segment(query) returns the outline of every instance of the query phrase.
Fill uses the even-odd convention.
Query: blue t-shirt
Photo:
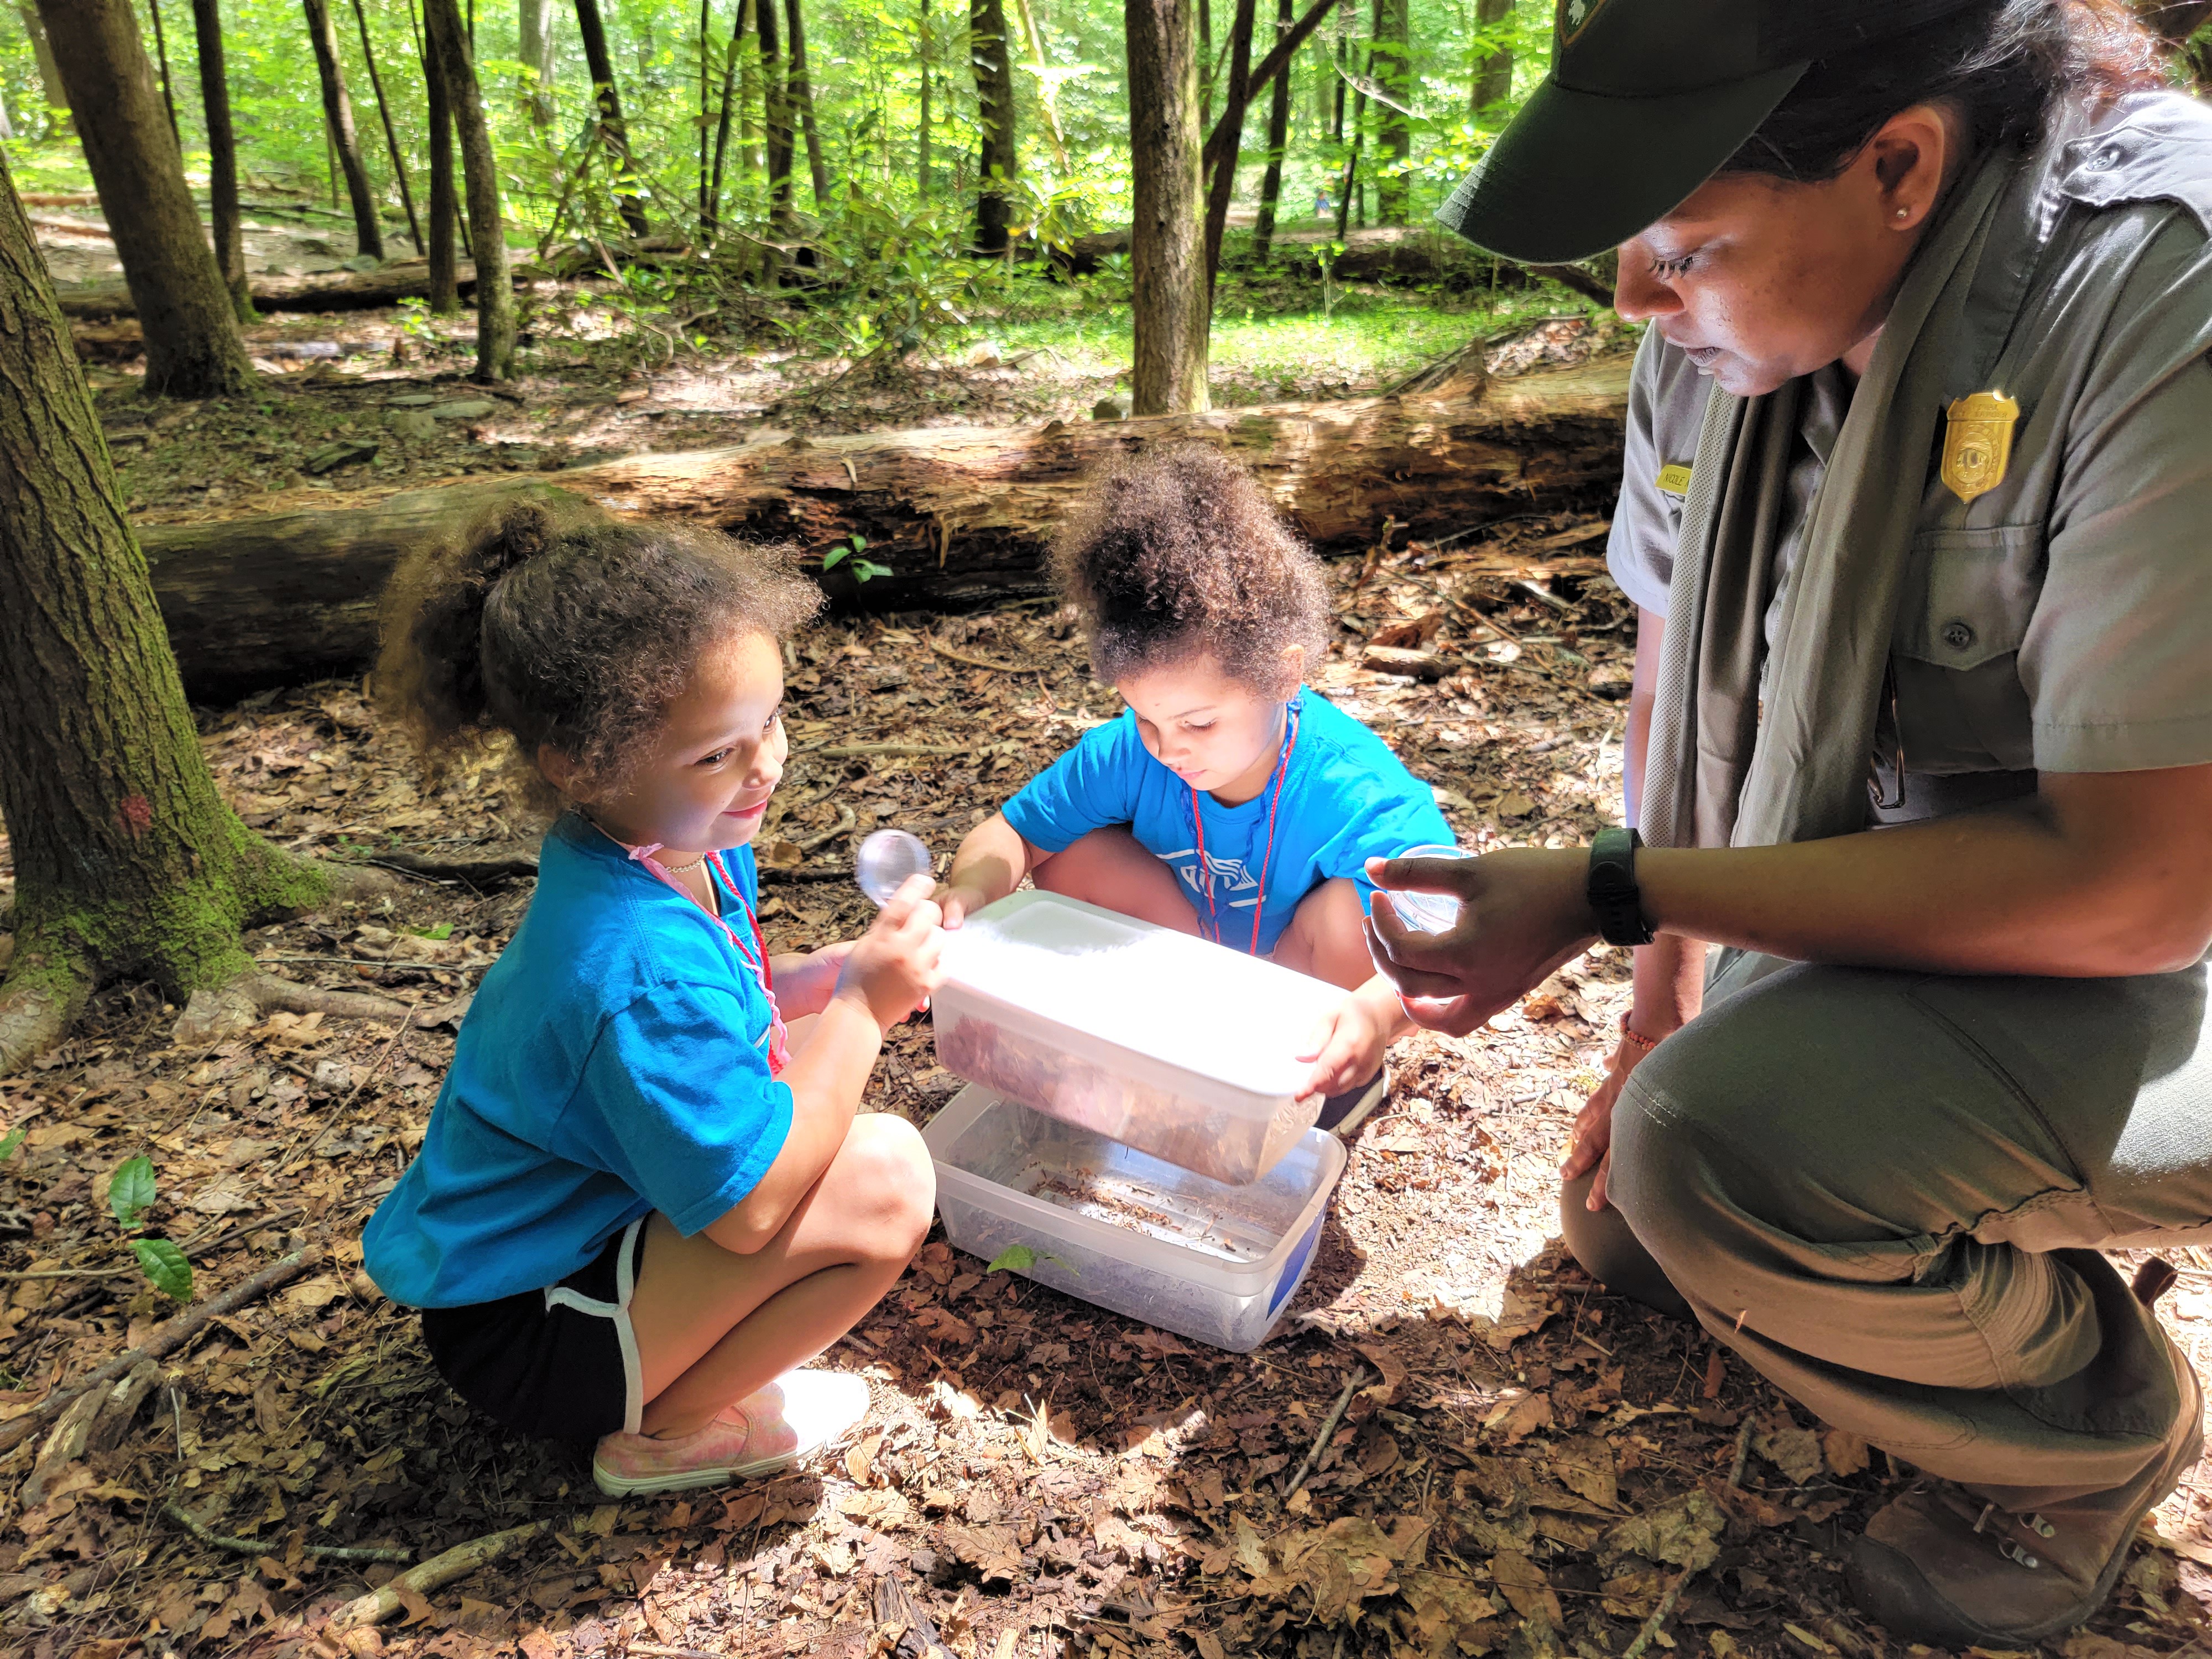
[[[1057,853],[1096,828],[1127,824],[1139,843],[1174,868],[1203,923],[1218,918],[1222,941],[1242,950],[1251,943],[1253,906],[1260,905],[1259,951],[1269,954],[1306,894],[1329,879],[1347,877],[1358,884],[1364,907],[1373,897],[1364,860],[1455,840],[1428,786],[1413,777],[1380,738],[1315,691],[1300,690],[1298,738],[1283,781],[1264,895],[1259,890],[1274,782],[1249,802],[1224,807],[1208,792],[1196,791],[1146,750],[1133,710],[1091,731],[1004,805],[1003,815],[1019,835],[1044,853]],[[1203,819],[1206,870],[1200,874],[1193,814],[1194,794]]]
[[[753,969],[715,921],[573,814],[558,820],[543,842],[538,886],[520,929],[483,980],[465,1018],[420,1152],[364,1230],[365,1267],[392,1300],[419,1308],[465,1306],[547,1286],[582,1267],[629,1222],[657,1209],[688,1237],[707,1227],[753,1190],[781,1150],[792,1123],[792,1092],[769,1073],[769,1002]],[[757,872],[750,848],[723,855],[743,897],[721,890],[722,911],[737,937],[755,948],[745,910],[757,902]]]

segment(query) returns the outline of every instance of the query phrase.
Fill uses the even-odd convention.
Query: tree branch
[[[1248,74],[1244,91],[1246,106],[1287,66],[1295,54],[1340,0],[1317,0],[1292,26],[1291,29]],[[1226,109],[1206,140],[1202,153],[1202,168],[1210,172],[1240,138],[1243,106],[1234,111],[1239,126],[1232,128],[1231,110]]]

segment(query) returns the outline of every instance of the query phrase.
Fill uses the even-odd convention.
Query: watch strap
[[[1603,941],[1611,945],[1632,947],[1651,944],[1656,935],[1644,916],[1635,868],[1635,853],[1641,844],[1640,836],[1632,829],[1609,827],[1600,830],[1592,843],[1585,893]]]

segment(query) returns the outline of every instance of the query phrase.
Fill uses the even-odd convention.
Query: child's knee
[[[839,1158],[841,1182],[868,1237],[871,1253],[904,1262],[920,1245],[934,1217],[934,1164],[919,1132],[906,1120],[888,1113],[866,1113],[855,1118]]]

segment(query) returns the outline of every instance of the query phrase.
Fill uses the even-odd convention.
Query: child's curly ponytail
[[[821,604],[818,590],[790,569],[787,549],[751,547],[714,532],[678,524],[621,522],[563,491],[537,486],[488,507],[460,536],[411,554],[395,574],[384,604],[383,644],[373,683],[377,706],[404,726],[434,767],[460,750],[508,736],[528,766],[548,744],[571,760],[579,780],[601,786],[617,781],[666,703],[681,691],[705,650],[748,633],[779,639],[810,619]]]

